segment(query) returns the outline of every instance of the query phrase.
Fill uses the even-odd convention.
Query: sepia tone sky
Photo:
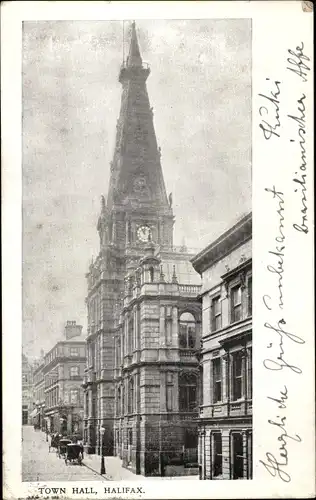
[[[100,205],[100,196],[107,192],[121,93],[118,75],[123,55],[123,22],[95,21],[24,22],[23,33],[23,342],[23,351],[30,357],[38,357],[42,348],[47,351],[60,339],[66,320],[75,320],[86,328],[86,312],[85,303],[86,287],[85,274],[92,256],[98,253],[99,240],[96,228]],[[235,20],[153,21],[135,21],[143,61],[150,63],[151,73],[147,81],[149,97],[154,110],[154,122],[167,191],[173,193],[173,207],[176,218],[174,237],[175,245],[185,243],[190,247],[203,248],[251,208],[251,20]],[[125,55],[128,51],[129,25],[125,22]]]

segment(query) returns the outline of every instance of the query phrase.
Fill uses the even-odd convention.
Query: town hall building
[[[119,73],[119,81],[122,86],[122,97],[107,199],[101,197],[101,209],[97,227],[100,239],[99,255],[91,264],[87,274],[88,292],[86,301],[88,312],[87,362],[84,379],[84,439],[87,452],[120,456],[124,465],[137,474],[149,476],[175,474],[182,475],[197,471],[198,424],[200,391],[199,384],[199,359],[201,328],[200,277],[190,262],[194,254],[183,247],[176,248],[173,243],[174,218],[171,195],[167,196],[161,163],[161,156],[154,129],[153,113],[145,84],[151,70],[142,62],[135,27],[133,22],[129,54]]]

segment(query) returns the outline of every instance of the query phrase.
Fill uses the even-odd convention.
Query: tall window
[[[211,440],[213,436],[213,459],[212,461],[213,465],[212,469],[213,475],[213,477],[216,477],[222,475],[222,436],[220,432],[217,432],[212,435],[211,436]]]
[[[128,321],[128,346],[129,354],[131,354],[133,350],[133,346],[134,328],[134,322],[133,315],[132,313]]]
[[[216,331],[220,329],[222,325],[221,316],[221,307],[220,296],[218,296],[212,299],[211,308],[211,321],[212,331]]]
[[[120,416],[121,414],[121,389],[122,388],[118,387],[117,394],[117,400],[116,402],[117,406],[116,410],[117,416]]]
[[[252,277],[251,275],[248,279],[247,284],[247,308],[248,316],[251,316],[252,314]]]
[[[238,479],[243,478],[244,474],[243,467],[244,469],[244,460],[243,441],[243,437],[241,433],[233,433],[232,436],[232,442],[233,468],[232,466],[233,472],[233,479]]]
[[[165,323],[166,339],[168,344],[172,343],[172,308],[169,306],[167,306],[165,310]]]
[[[249,432],[248,437],[248,454],[247,458],[248,472],[248,478],[251,479],[252,479],[252,447],[253,449],[252,442],[252,432]]]
[[[213,360],[213,401],[214,403],[218,402],[222,400],[222,377],[221,362],[221,358],[218,358]]]
[[[232,396],[233,400],[237,400],[241,398],[242,396],[242,372],[243,358],[240,352],[238,352],[232,355],[232,369],[233,373],[232,388]]]
[[[149,268],[150,281],[153,282],[154,282],[154,268],[152,267]]]
[[[231,289],[231,322],[235,322],[241,320],[242,315],[241,314],[242,309],[241,298],[241,286],[239,285]]]
[[[128,413],[133,413],[134,411],[134,380],[132,377],[129,382],[129,386],[128,401]]]
[[[70,368],[70,378],[74,378],[79,376],[79,367],[75,366]]]
[[[66,391],[64,393],[64,402],[65,404],[69,404],[69,393],[70,392]]]
[[[191,313],[187,312],[180,315],[179,330],[179,336],[180,334],[179,340],[180,348],[195,348],[196,340],[196,325],[194,316]]]
[[[197,380],[195,374],[182,374],[179,378],[179,407],[180,411],[186,412],[197,411]]]
[[[121,406],[122,410],[121,412],[123,416],[125,413],[125,384],[124,386],[125,381],[123,381],[122,389],[121,394],[122,404]]]
[[[71,347],[70,350],[70,356],[79,356],[79,351],[78,347]]]
[[[172,411],[173,409],[173,374],[171,373],[167,373],[166,386],[166,410],[168,411]]]

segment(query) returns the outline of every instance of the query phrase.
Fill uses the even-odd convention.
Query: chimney
[[[80,336],[82,332],[82,326],[76,324],[76,321],[67,321],[65,328],[65,338],[68,340],[74,337]]]

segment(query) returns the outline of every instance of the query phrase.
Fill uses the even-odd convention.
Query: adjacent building
[[[22,353],[22,425],[27,425],[31,424],[32,419],[31,415],[34,409],[33,402],[33,371],[32,366],[28,359],[24,353]]]
[[[201,363],[203,374],[203,401],[201,407],[199,426],[199,461],[201,468],[201,479],[252,479],[252,249],[252,215],[248,214],[192,259],[193,267],[202,275],[202,342]]]
[[[59,432],[63,434],[82,434],[83,410],[84,405],[82,383],[86,361],[86,343],[85,338],[82,334],[82,326],[77,325],[75,321],[67,321],[64,332],[64,338],[60,341],[48,352],[44,355],[44,365],[42,369],[44,380],[45,408],[45,416],[48,431],[53,432]],[[39,384],[41,385],[40,379],[42,375],[39,375]]]
[[[100,249],[97,258],[91,263],[87,276],[88,288],[87,301],[88,317],[87,362],[84,381],[85,396],[84,419],[84,437],[87,451],[121,456],[124,466],[129,467],[137,474],[152,475],[170,474],[172,470],[182,474],[197,464],[197,432],[199,385],[199,361],[201,310],[198,298],[201,281],[190,262],[193,253],[184,248],[175,248],[173,244],[174,219],[171,195],[167,196],[161,165],[161,153],[157,143],[153,120],[153,110],[150,105],[146,85],[151,69],[141,59],[135,27],[133,23],[129,55],[118,75],[123,88],[120,114],[117,124],[116,140],[107,199],[101,198],[101,211],[97,227],[100,238]]]

